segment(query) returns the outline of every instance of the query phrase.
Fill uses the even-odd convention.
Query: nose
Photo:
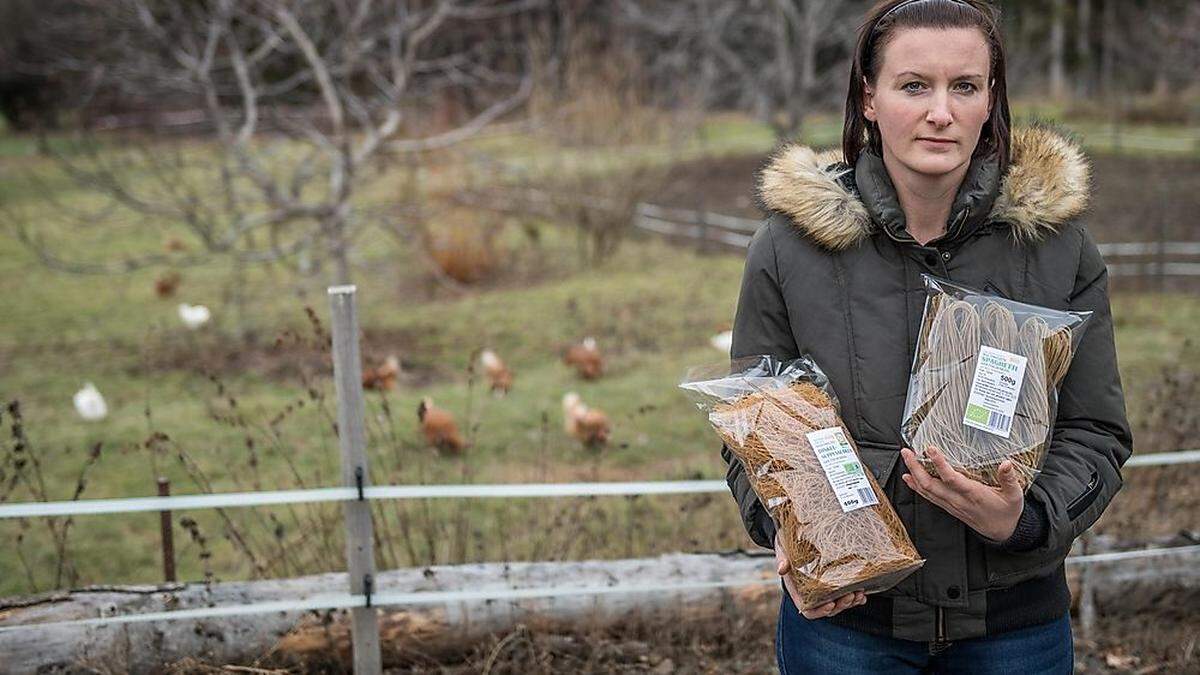
[[[926,121],[934,125],[939,128],[944,128],[953,122],[953,117],[950,110],[948,94],[942,93],[938,93],[932,99],[931,106],[927,112]]]

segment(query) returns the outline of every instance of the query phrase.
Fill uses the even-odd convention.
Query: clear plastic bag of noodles
[[[822,370],[808,357],[782,362],[767,355],[738,359],[727,365],[691,367],[680,386],[707,416],[719,436],[743,464],[752,487],[776,523],[779,538],[791,564],[789,573],[800,596],[800,609],[811,609],[849,592],[863,590],[870,594],[887,590],[924,564],[905,529],[870,470],[861,462],[856,445],[841,420],[836,399]]]
[[[910,376],[901,429],[902,437],[932,475],[938,475],[926,453],[930,446],[937,447],[955,470],[991,486],[999,487],[998,468],[1004,459],[1012,460],[1023,489],[1027,489],[1042,468],[1056,417],[1058,388],[1067,371],[1091,312],[1062,311],[1013,301],[998,295],[982,292],[928,275],[923,275],[928,294]]]

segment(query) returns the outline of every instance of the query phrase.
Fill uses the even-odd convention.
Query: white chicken
[[[728,330],[716,334],[710,338],[710,345],[728,355],[730,354],[732,347],[732,330]]]
[[[178,311],[180,318],[187,328],[194,330],[206,324],[211,318],[211,313],[209,309],[202,305],[190,305],[186,303],[181,303],[178,307]]]
[[[73,401],[76,411],[84,420],[91,421],[103,420],[107,415],[108,409],[104,398],[91,382],[87,382],[84,387],[73,395]]]

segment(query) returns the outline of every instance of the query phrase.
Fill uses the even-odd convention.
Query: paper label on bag
[[[987,346],[981,346],[963,420],[965,425],[1006,438],[1010,437],[1010,432],[1028,358],[1023,356]]]
[[[807,438],[816,454],[833,490],[844,512],[849,512],[859,508],[879,504],[878,499],[865,474],[865,469],[855,454],[842,427],[832,427],[808,433]]]

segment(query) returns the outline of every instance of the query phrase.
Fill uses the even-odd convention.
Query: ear
[[[874,98],[873,100],[874,91],[864,77],[863,82],[863,115],[868,121],[877,122],[877,115],[874,106]]]

